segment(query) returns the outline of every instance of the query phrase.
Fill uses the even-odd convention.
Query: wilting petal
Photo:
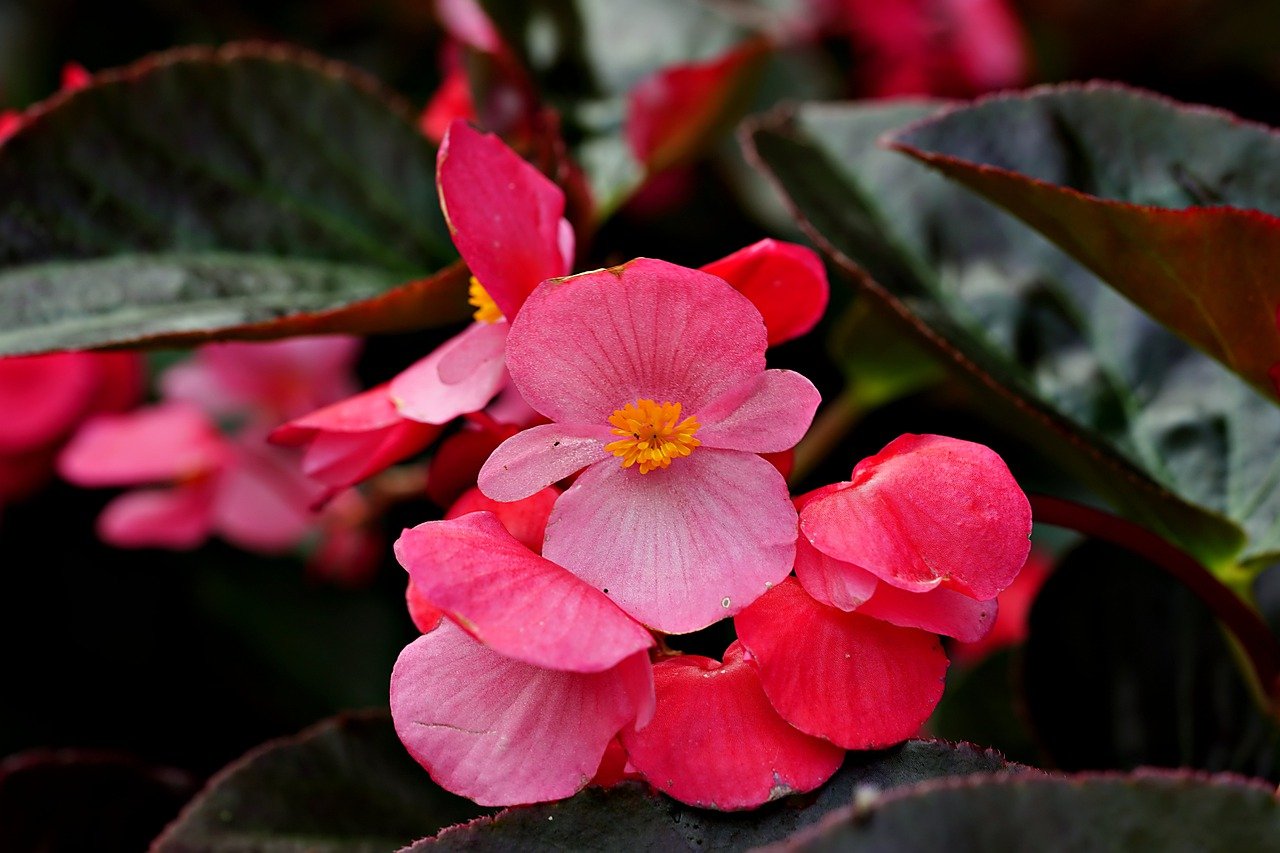
[[[941,587],[922,593],[909,592],[887,584],[880,584],[871,598],[857,610],[859,614],[908,628],[917,628],[928,632],[952,637],[962,642],[970,642],[980,639],[988,633],[997,615],[998,607],[996,600],[978,601],[955,591]]]
[[[755,455],[697,447],[690,456],[675,460],[670,467],[643,474],[635,468],[625,469],[613,459],[590,466],[557,501],[547,528],[543,554],[608,595],[631,616],[665,633],[689,633],[738,612],[789,574],[795,554],[796,516],[783,479],[770,464]]]
[[[128,548],[152,547],[183,550],[196,547],[204,542],[211,533],[215,483],[208,479],[170,488],[136,490],[116,497],[105,507],[97,522],[97,531],[102,540],[117,547]]]
[[[302,476],[295,461],[282,451],[265,448],[261,451],[238,447],[220,477],[214,509],[214,522],[217,532],[230,542],[244,549],[265,553],[278,553],[296,546],[318,521],[312,508],[322,491]]]
[[[838,769],[844,757],[844,750],[794,729],[777,714],[765,695],[753,666],[745,660],[742,644],[734,642],[725,653],[723,665],[705,657],[686,655],[662,661],[653,666],[657,710],[651,723],[641,731],[623,730],[622,738],[632,764],[656,788],[681,801],[698,807],[728,810],[752,808],[782,796],[816,789]]]
[[[394,378],[390,384],[390,398],[402,416],[425,423],[444,424],[458,416],[482,409],[506,385],[507,377],[503,362],[501,341],[505,341],[507,323],[490,324],[475,323]],[[480,355],[477,359],[460,361],[449,358],[455,350]],[[453,366],[449,383],[442,378],[441,366],[448,359]]]
[[[487,646],[508,657],[546,668],[597,673],[652,645],[652,637],[604,595],[559,566],[537,555],[516,540],[491,513],[479,512],[448,521],[427,522],[403,533],[395,545],[395,553],[425,599],[446,613]]]
[[[734,619],[739,639],[755,658],[763,688],[774,708],[796,728],[849,749],[871,749],[889,746],[914,735],[941,698],[947,662],[937,637],[924,631],[902,628],[854,613],[846,613],[817,603],[795,582],[788,579]]]
[[[485,511],[492,513],[509,533],[518,541],[534,553],[541,553],[547,522],[560,492],[554,488],[545,488],[527,498],[512,502],[500,502],[488,498],[477,488],[473,487],[463,494],[449,509],[444,516],[446,520],[454,519],[470,513]]]
[[[704,446],[758,453],[776,453],[794,447],[809,427],[822,397],[810,381],[798,373],[785,370],[767,370],[751,381],[745,395],[736,389],[728,395],[723,407],[718,401],[697,413],[703,425],[696,435]]]
[[[527,429],[504,441],[489,457],[479,472],[478,485],[486,496],[499,501],[512,501],[524,498],[575,473],[590,464],[609,458],[611,454],[603,447],[614,438],[607,427],[553,424],[546,424]]]
[[[92,353],[56,353],[48,355],[0,358],[0,411],[5,415],[0,421],[0,453],[14,454],[33,450],[59,442],[90,408],[97,392],[98,371]]]
[[[602,673],[556,672],[509,659],[485,647],[447,620],[402,650],[391,678],[391,711],[397,733],[413,757],[445,788],[484,805],[508,805],[566,798],[586,785],[594,775],[610,740],[624,727],[651,714],[653,695],[651,668],[643,651]]]
[[[641,258],[621,266],[543,284],[529,299],[513,326],[507,348],[507,362],[512,378],[530,405],[555,422],[604,424],[615,410],[642,398],[681,403],[685,414],[691,415],[764,371],[765,328],[756,308],[721,279],[661,261]]]
[[[63,451],[58,462],[59,471],[64,478],[80,486],[115,486],[166,482],[191,478],[219,468],[227,457],[227,443],[212,423],[199,409],[185,404],[162,404],[123,414],[106,414],[88,420]]]
[[[561,243],[565,199],[561,189],[492,134],[481,134],[462,121],[452,123],[438,154],[438,183],[441,201],[459,254],[508,320],[515,317],[528,294],[542,281],[569,273],[573,253],[564,254]]]
[[[818,549],[837,559],[856,564],[887,583],[919,593],[941,585],[982,601],[992,599],[1015,578],[1030,549],[1031,513],[1029,503],[1001,458],[993,451],[980,444],[934,435],[903,435],[855,467],[850,485],[806,506],[801,515],[803,532]]]
[[[801,245],[769,239],[764,239],[721,259],[705,265],[700,269],[722,278],[749,299],[761,313],[768,332],[768,344],[773,346],[800,336],[811,330],[821,317],[828,302],[829,286],[825,268],[817,253]]]

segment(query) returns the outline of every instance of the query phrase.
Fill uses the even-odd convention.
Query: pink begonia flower
[[[557,502],[548,525],[543,554],[611,596],[629,615],[665,633],[692,632],[739,611],[789,574],[795,553],[796,513],[781,474],[758,455],[792,448],[807,429],[820,398],[810,381],[792,371],[765,370],[766,329],[760,315],[748,299],[715,276],[660,261],[640,259],[620,267],[546,282],[529,298],[512,328],[506,357],[513,381],[529,404],[553,423],[528,429],[503,443],[480,470],[479,486],[488,497],[503,501],[519,500],[586,468]]]
[[[647,654],[653,638],[604,595],[519,543],[491,513],[479,512],[451,520],[425,523],[403,533],[394,550],[424,598],[449,617],[401,651],[391,679],[391,709],[396,731],[411,754],[444,787],[484,805],[506,805],[564,798],[583,788],[598,770],[608,745],[623,728],[647,725],[654,710],[653,675]]]
[[[775,711],[742,644],[736,641],[726,651],[723,663],[691,654],[662,660],[653,667],[657,704],[652,722],[641,730],[624,729],[622,739],[631,765],[658,790],[691,805],[722,810],[751,809],[785,795],[813,790],[832,776],[844,759],[845,750],[793,728]]]

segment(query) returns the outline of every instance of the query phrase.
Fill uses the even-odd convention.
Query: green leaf
[[[1280,805],[1270,787],[1231,777],[1206,777],[1166,772],[1149,771],[1131,776],[1026,776],[953,780],[900,790],[877,800],[863,800],[820,826],[789,840],[777,848],[795,851],[842,851],[906,853],[944,851],[956,853],[1020,850],[1086,851],[1113,850],[1129,853],[1176,853],[1182,851],[1235,853],[1273,849],[1280,832]]]
[[[212,336],[270,337],[309,331],[369,331],[453,322],[464,315],[465,276],[456,267],[436,276],[456,258],[436,196],[433,148],[415,129],[410,111],[357,71],[290,48],[251,45],[176,50],[97,77],[90,88],[58,96],[30,111],[22,129],[0,147],[0,354],[161,341],[172,343]]]
[[[1222,578],[1241,588],[1240,560],[1256,568],[1280,550],[1280,411],[1233,375],[1159,326],[1026,226],[986,202],[910,160],[876,147],[881,134],[930,114],[937,106],[917,103],[868,106],[812,105],[761,120],[748,134],[757,161],[772,177],[807,229],[843,272],[914,327],[919,335],[958,366],[991,401],[993,409],[1135,520],[1198,557]]]
[[[471,819],[483,812],[478,807],[435,786],[400,743],[385,711],[336,716],[294,736],[263,744],[217,774],[155,842],[156,853],[230,853],[234,851],[271,851],[275,853],[381,853],[448,825]]]
[[[753,811],[729,813],[690,808],[633,783],[608,790],[592,788],[561,802],[507,809],[495,816],[451,829],[414,845],[405,852],[450,851],[585,849],[669,852],[681,850],[738,850],[782,839],[850,802],[864,790],[884,791],[941,777],[1016,770],[993,751],[935,741],[910,741],[896,748],[875,753],[851,753],[838,774],[819,791],[809,795],[788,797]]]
[[[1041,232],[1154,317],[1270,395],[1275,391],[1267,372],[1280,361],[1280,334],[1275,326],[1280,287],[1280,134],[1221,112],[1178,104],[1160,97],[1116,86],[1092,84],[1039,89],[1024,95],[1001,96],[946,113],[893,135],[893,144],[1004,207]]]

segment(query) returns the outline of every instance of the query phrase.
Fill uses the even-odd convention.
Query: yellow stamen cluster
[[[687,456],[701,443],[694,435],[700,427],[696,417],[691,416],[681,420],[681,403],[657,402],[650,399],[641,399],[614,412],[609,419],[613,434],[622,437],[606,445],[605,449],[623,460],[623,468],[639,464],[641,473],[646,474],[655,469],[668,467],[674,458]]]
[[[504,315],[476,277],[472,275],[470,282],[468,303],[476,308],[473,316],[475,321],[480,323],[491,324],[503,319]]]

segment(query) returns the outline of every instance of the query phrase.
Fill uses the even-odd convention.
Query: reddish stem
[[[1280,703],[1280,643],[1258,613],[1191,556],[1143,527],[1105,512],[1069,501],[1042,495],[1030,495],[1030,499],[1035,521],[1077,531],[1122,547],[1158,566],[1177,579],[1202,601],[1235,637],[1251,664],[1259,683],[1275,711]]]

